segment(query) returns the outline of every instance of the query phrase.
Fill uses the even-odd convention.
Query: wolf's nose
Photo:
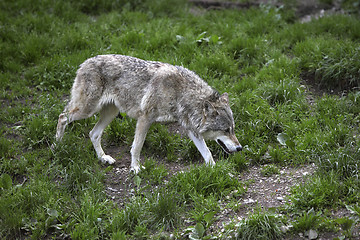
[[[237,147],[236,148],[237,151],[242,151],[242,146],[239,146]]]

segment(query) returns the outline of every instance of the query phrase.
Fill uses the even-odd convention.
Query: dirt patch
[[[327,14],[332,14],[341,11],[340,5],[341,1],[337,0],[327,4],[318,0],[307,0],[288,2],[290,1],[277,0],[271,1],[265,0],[245,1],[247,2],[239,1],[233,1],[211,0],[189,0],[190,3],[197,7],[200,7],[207,10],[211,10],[232,9],[244,10],[248,9],[252,7],[259,7],[262,5],[271,5],[277,7],[286,6],[294,9],[296,17],[302,22],[307,22],[314,18],[322,17]]]
[[[130,171],[131,157],[130,152],[130,147],[117,147],[113,146],[106,149],[105,151],[115,158],[116,162],[112,165],[112,169],[106,173],[105,178],[106,193],[110,199],[112,199],[119,207],[123,207],[128,201],[130,197],[134,196],[136,187],[137,187],[134,182],[134,174]],[[156,159],[158,163],[164,165],[168,172],[168,176],[164,178],[164,182],[168,181],[173,175],[179,172],[184,171],[189,171],[190,165],[185,163],[175,162],[169,162],[164,159]],[[141,162],[145,161],[144,160],[142,155]]]
[[[280,173],[267,177],[262,175],[262,169],[267,165],[259,166],[253,166],[238,176],[239,180],[247,184],[247,191],[238,200],[238,210],[229,209],[225,200],[222,204],[221,202],[222,209],[218,216],[218,220],[210,227],[210,232],[217,233],[225,231],[225,226],[232,221],[240,221],[247,218],[251,214],[255,213],[259,208],[265,212],[269,211],[278,212],[280,208],[293,204],[289,198],[291,192],[291,188],[306,183],[307,179],[315,173],[317,168],[315,164],[310,164],[297,167],[289,167],[287,166],[280,168]],[[336,219],[346,217],[351,217],[351,214],[349,210],[345,208],[339,208],[330,212],[329,215],[332,219]],[[318,236],[316,239],[320,239],[324,240],[329,239],[333,239],[337,237],[341,237],[341,233],[337,232],[317,232]],[[291,234],[287,233],[284,237],[285,240],[304,239],[309,239],[306,232],[302,232],[295,234]],[[357,225],[354,230],[352,239],[360,239],[360,224]],[[228,196],[230,199],[232,196]]]
[[[282,167],[280,170],[280,174],[276,174],[268,177],[262,175],[261,169],[267,165],[261,166],[254,166],[249,169],[249,171],[243,173],[240,179],[245,182],[249,183],[247,192],[243,198],[242,204],[245,206],[244,210],[238,214],[240,217],[244,217],[247,215],[249,208],[246,206],[252,206],[257,203],[258,205],[265,209],[274,208],[282,206],[287,202],[290,204],[292,203],[287,198],[290,194],[291,187],[304,183],[308,175],[313,175],[316,169],[315,164],[311,164],[296,168],[288,167]]]
[[[274,210],[287,204],[291,204],[291,202],[288,198],[291,188],[296,185],[303,184],[308,176],[312,175],[317,170],[314,164],[298,167],[284,167],[280,168],[280,173],[267,177],[262,175],[261,170],[267,165],[261,166],[251,166],[248,170],[243,172],[238,176],[239,180],[246,184],[246,192],[238,200],[238,206],[236,211],[230,209],[226,207],[226,201],[222,204],[223,208],[216,223],[212,228],[223,229],[225,224],[233,220],[234,218],[240,221],[260,208],[265,211],[272,209]],[[232,196],[228,196],[230,199]]]
[[[128,147],[122,146],[117,146],[113,145],[109,146],[105,149],[106,153],[113,157],[117,161],[111,166],[113,167],[110,171],[106,173],[105,184],[106,188],[106,192],[109,197],[121,207],[122,207],[127,200],[131,193],[131,189],[134,189],[133,183],[132,176],[130,172],[131,155],[130,155]]]
[[[130,197],[134,195],[136,186],[133,181],[134,175],[130,170],[131,160],[131,156],[130,152],[131,146],[123,145],[112,144],[105,146],[105,152],[114,158],[117,161],[112,165],[112,169],[106,173],[105,181],[106,191],[107,195],[120,207],[124,206]],[[160,164],[164,165],[169,175],[163,181],[167,181],[175,174],[182,171],[188,171],[190,167],[190,163],[184,162],[174,162],[168,161],[164,158],[159,157],[155,157],[156,161]],[[182,137],[185,137],[185,133],[178,124],[166,124],[169,134],[178,134]],[[144,158],[150,156],[145,156],[145,151],[142,151],[141,154],[140,159],[143,164]],[[105,164],[104,168],[108,167]],[[200,161],[198,161],[201,165]]]

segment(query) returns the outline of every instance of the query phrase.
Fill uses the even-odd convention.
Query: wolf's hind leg
[[[131,162],[131,169],[129,170],[134,171],[135,175],[136,174],[140,171],[140,166],[139,162],[140,158],[140,153],[142,148],[149,128],[151,124],[151,122],[146,116],[142,116],[138,118],[136,126],[135,135],[131,150],[132,161]]]
[[[112,164],[116,161],[110,156],[105,154],[101,146],[101,137],[105,128],[110,124],[113,119],[117,116],[119,112],[118,108],[114,105],[112,104],[108,104],[110,105],[105,105],[100,112],[99,120],[94,127],[90,132],[90,138],[92,142],[98,157],[101,162],[106,163]]]
[[[201,137],[196,137],[190,130],[188,134],[188,135],[190,138],[192,140],[199,151],[204,159],[206,164],[211,165],[215,165],[212,155],[206,144],[205,140]]]

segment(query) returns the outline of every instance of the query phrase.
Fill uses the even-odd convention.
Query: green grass
[[[297,21],[290,1],[282,8],[263,6],[246,10],[193,11],[187,2],[174,0],[104,1],[11,1],[0,1],[0,238],[9,239],[25,238],[38,239],[58,238],[87,239],[168,239],[171,233],[177,238],[190,236],[200,238],[221,236],[218,228],[210,230],[226,206],[238,206],[247,185],[238,178],[243,171],[259,164],[265,177],[277,173],[280,167],[315,163],[318,169],[304,184],[293,188],[290,198],[293,203],[283,213],[287,219],[292,218],[295,233],[305,231],[312,225],[333,229],[334,224],[343,226],[345,236],[351,237],[353,222],[347,219],[331,220],[318,217],[319,213],[346,206],[355,206],[360,201],[359,162],[360,87],[359,58],[360,26],[357,1],[341,1],[352,13],[333,15],[302,24]],[[240,154],[226,155],[216,143],[208,143],[218,164],[212,168],[198,164],[202,157],[189,139],[167,133],[167,126],[155,125],[151,127],[142,152],[146,169],[130,180],[135,188],[122,207],[116,206],[105,193],[106,166],[99,163],[87,135],[96,122],[96,117],[75,122],[68,127],[63,140],[52,152],[49,148],[54,141],[57,118],[63,109],[79,65],[86,59],[95,55],[117,53],[184,66],[194,71],[220,92],[228,91],[236,125],[235,133],[245,149]],[[241,221],[237,221],[227,227],[241,240],[244,231],[254,237],[270,239],[280,237],[279,226],[282,218],[277,214],[266,212],[256,213]],[[105,131],[103,141],[130,149],[136,122],[122,114]],[[185,172],[171,173],[161,161],[188,166]],[[309,89],[317,89],[322,91],[309,93]],[[231,217],[235,217],[235,207]]]
[[[308,209],[312,208],[316,209],[333,208],[339,206],[343,201],[353,203],[359,200],[359,196],[358,181],[352,179],[342,180],[341,176],[332,171],[325,174],[320,174],[311,178],[311,183],[310,181],[302,185],[293,188],[292,196],[290,197],[295,208],[302,209]]]
[[[148,181],[150,185],[151,184],[160,184],[164,182],[166,176],[168,176],[168,172],[165,166],[156,162],[156,160],[152,159],[146,159],[144,163],[143,164],[144,169],[140,172],[138,176],[141,178],[139,179],[144,179]]]
[[[142,197],[139,196],[132,198],[130,202],[126,204],[122,210],[115,210],[110,221],[109,229],[114,233],[121,232],[142,238],[146,238],[150,232],[162,230],[169,231],[180,225],[181,220],[181,216],[184,210],[182,204],[178,198],[176,193],[163,190],[160,190]]]
[[[273,175],[281,173],[280,172],[280,170],[274,165],[267,165],[262,168],[261,173],[262,175],[268,177]]]
[[[275,239],[281,239],[283,235],[280,228],[283,224],[281,220],[278,216],[268,213],[263,213],[258,211],[250,216],[246,219],[238,223],[238,228],[234,238],[232,239]]]
[[[200,196],[207,197],[214,196],[215,198],[219,198],[223,197],[231,192],[231,191],[238,190],[241,192],[243,186],[234,176],[234,172],[231,165],[223,162],[218,162],[215,167],[203,166],[194,168],[187,172],[179,173],[171,179],[171,181],[169,184],[169,188],[176,192],[180,192],[179,193],[185,201],[193,201],[193,196]]]
[[[303,232],[308,231],[312,229],[313,230],[323,231],[326,229],[331,231],[335,231],[335,226],[334,221],[333,221],[326,216],[328,214],[325,212],[315,212],[313,208],[312,208],[306,212],[302,212],[299,216],[295,218],[294,224],[292,228],[292,231],[296,233],[297,232]]]
[[[358,88],[360,84],[359,79],[359,62],[357,61],[360,50],[357,43],[346,39],[342,40],[332,37],[327,37],[321,36],[321,37],[301,42],[295,46],[295,55],[301,58],[300,64],[305,74],[315,79],[313,80],[319,87],[331,90],[338,90]]]

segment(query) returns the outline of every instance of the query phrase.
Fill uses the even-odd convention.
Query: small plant
[[[198,35],[196,39],[196,43],[201,44],[207,43],[208,44],[216,44],[220,45],[222,44],[221,37],[220,38],[217,34],[206,37],[207,36],[207,32],[202,32],[202,33]]]
[[[307,73],[308,75],[312,75],[316,84],[321,87],[330,90],[341,90],[352,89],[360,85],[359,78],[359,62],[355,60],[359,57],[360,49],[351,42],[344,40],[339,41],[333,37],[328,38],[320,37],[320,38],[308,40],[297,44],[295,47],[295,55],[300,56],[301,60],[300,64]]]
[[[55,125],[55,121],[50,121],[49,117],[46,115],[41,116],[37,116],[33,115],[30,120],[26,123],[26,129],[24,130],[24,134],[26,138],[26,141],[30,147],[48,146],[52,144],[51,143],[53,139],[51,136],[53,136],[53,130]]]
[[[10,189],[12,186],[12,179],[9,174],[4,173],[0,175],[0,190],[6,190]],[[1,191],[0,192],[1,194]]]
[[[220,207],[218,202],[218,198],[214,196],[209,196],[205,197],[201,195],[193,195],[192,198],[193,203],[190,205],[192,205],[192,209],[188,212],[188,216],[192,219],[197,223],[201,223],[205,226],[208,219],[209,218],[205,219],[204,218],[208,213],[213,212],[214,214],[220,211]]]
[[[251,239],[268,240],[272,240],[281,239],[282,235],[283,235],[279,227],[282,225],[281,219],[277,216],[273,214],[267,213],[258,212],[251,215],[246,219],[242,220],[238,225],[238,229],[236,231],[235,239],[239,240],[242,239]]]
[[[307,231],[311,229],[317,229],[320,223],[321,217],[321,212],[315,213],[314,209],[312,207],[311,209],[298,218],[296,220],[293,224],[293,230],[296,232],[303,232]]]
[[[204,222],[205,223],[201,223],[199,222],[194,226],[190,227],[185,230],[185,233],[189,233],[189,239],[196,240],[201,240],[212,239],[212,237],[206,234],[207,229],[208,229],[215,219],[214,216],[215,216],[215,212],[209,212],[203,216]]]
[[[274,165],[270,164],[272,165],[267,165],[262,168],[261,170],[261,174],[266,177],[267,177],[278,174],[280,173],[279,168]]]
[[[168,177],[168,172],[163,164],[160,164],[156,162],[157,161],[151,158],[147,158],[149,159],[146,159],[143,165],[145,167],[140,172],[138,176],[142,178],[143,179],[148,180],[150,184],[160,184],[164,182],[164,179],[167,175]]]
[[[345,237],[349,239],[352,239],[353,233],[355,229],[355,228],[360,221],[360,208],[358,204],[352,206],[346,205],[346,208],[351,212],[352,216],[348,218],[348,217],[339,218],[335,220],[340,226],[341,228],[344,232]],[[342,239],[344,238],[340,238],[338,239]]]
[[[251,159],[251,163],[255,164],[259,164],[264,162],[264,156],[266,153],[268,149],[268,144],[263,144],[265,145],[260,146],[257,148],[256,149],[252,148],[248,148],[246,152],[247,157]]]
[[[271,82],[267,83],[269,84],[264,84],[259,90],[264,99],[268,101],[271,106],[274,106],[280,104],[287,104],[298,99],[302,92],[301,91],[297,82],[291,79],[286,79],[284,80],[280,80],[280,84],[274,84]]]
[[[353,217],[359,221],[360,219],[360,206],[358,202],[357,204],[350,206],[352,205],[346,205],[346,207],[351,213],[352,214],[355,216]]]
[[[147,205],[142,202],[143,198],[141,197],[133,197],[130,202],[127,203],[122,210],[115,213],[114,214],[111,220],[111,223],[110,228],[112,232],[125,232],[129,234],[133,233],[138,225],[142,225],[146,219],[144,215],[142,214],[147,213],[148,213]]]
[[[105,227],[106,217],[108,215],[109,205],[109,201],[100,201],[93,197],[93,193],[89,191],[85,191],[80,198],[79,205],[79,210],[73,213],[72,216],[76,223],[73,227],[73,230],[70,236],[75,239],[89,239],[94,238],[104,231]]]
[[[230,165],[223,162],[219,162],[213,167],[203,165],[198,167],[194,168],[187,172],[179,173],[170,180],[169,187],[175,191],[179,191],[183,196],[187,200],[191,199],[193,195],[211,196],[211,195],[219,198],[225,195],[234,190],[238,190],[240,192],[244,191],[240,182],[236,179],[232,173],[232,169]]]
[[[356,220],[346,217],[342,217],[344,218],[339,218],[335,220],[340,226],[343,231],[344,235],[345,235],[346,239],[352,239],[354,229],[355,229],[357,222]]]
[[[179,225],[181,217],[180,213],[181,213],[180,203],[176,193],[164,190],[160,190],[160,191],[153,195],[149,198],[149,202],[150,206],[149,209],[150,217],[149,215],[150,222],[147,222],[155,229],[160,229],[162,228],[168,231],[174,228]]]
[[[182,208],[176,193],[162,189],[153,193],[145,192],[143,196],[137,196],[133,197],[131,202],[127,203],[122,211],[115,215],[112,220],[111,229],[114,232],[123,232],[138,235],[138,237],[147,235],[147,229],[157,230],[162,229],[168,231],[173,229],[180,224]]]
[[[325,175],[320,174],[311,178],[311,180],[302,185],[294,187],[292,190],[292,194],[290,198],[293,204],[293,207],[300,209],[306,209],[311,208],[318,209],[322,209],[326,207],[331,207],[336,206],[341,198],[344,198],[347,193],[346,186],[339,180],[339,176],[335,172],[331,171]]]
[[[232,154],[228,159],[228,161],[233,162],[235,170],[238,172],[241,172],[247,169],[249,164],[248,160],[247,160],[245,155],[243,154]]]
[[[292,149],[295,149],[295,144],[286,133],[280,133],[277,135],[277,139],[278,141],[282,146],[286,146]]]
[[[10,141],[7,139],[3,137],[0,137],[0,159],[4,157],[8,157],[11,153],[11,141]]]
[[[330,171],[335,171],[339,175],[340,179],[344,180],[354,178],[360,178],[360,170],[359,163],[358,159],[360,158],[360,149],[346,149],[348,148],[337,151],[332,151],[324,156],[323,158],[319,159],[319,165],[322,172],[326,173]]]
[[[181,145],[181,140],[179,136],[174,135],[174,136],[170,134],[166,126],[155,124],[150,129],[150,130],[144,145],[145,149],[151,153],[152,154],[156,152],[158,154],[165,155],[168,161],[174,161],[177,157],[176,153],[177,149],[177,146]]]
[[[111,239],[112,240],[126,240],[129,238],[126,236],[126,232],[124,231],[118,231],[113,233],[112,232]]]
[[[275,163],[284,164],[289,157],[289,152],[288,154],[287,149],[285,149],[282,147],[277,146],[273,147],[269,146],[268,151],[269,149],[269,154],[271,158],[271,162]]]

